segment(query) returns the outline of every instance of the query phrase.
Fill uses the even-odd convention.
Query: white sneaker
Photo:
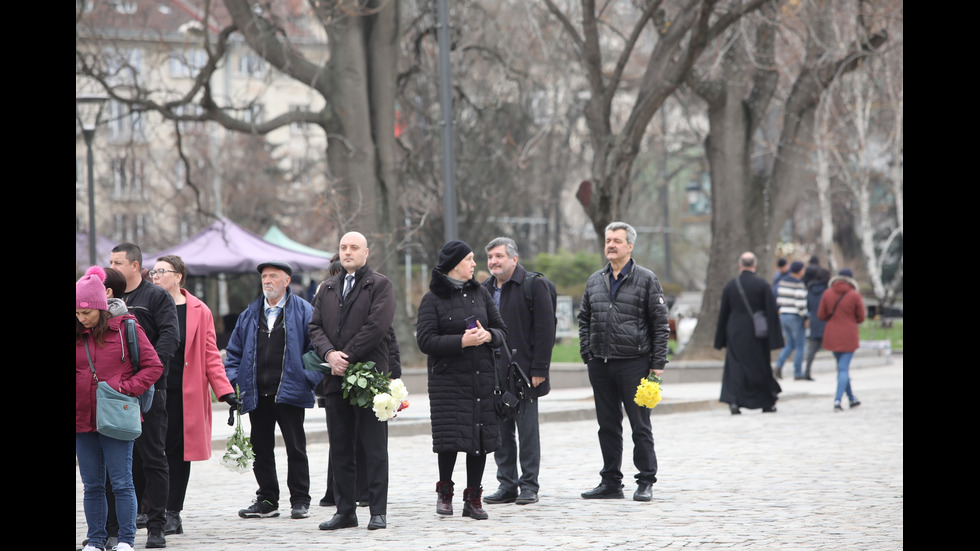
[[[122,542],[119,542],[114,548],[113,546],[113,551],[134,551],[134,549],[130,544]]]

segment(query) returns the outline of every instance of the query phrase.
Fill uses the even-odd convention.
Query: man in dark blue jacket
[[[579,311],[580,356],[587,365],[595,402],[600,447],[604,463],[600,473],[602,480],[597,487],[582,494],[584,499],[620,499],[624,497],[621,471],[623,450],[622,417],[624,410],[630,422],[634,444],[633,459],[638,472],[635,476],[638,485],[632,499],[649,502],[652,498],[652,484],[656,482],[657,466],[650,416],[651,410],[634,403],[636,389],[642,379],[653,373],[660,375],[666,364],[669,332],[667,309],[659,280],[653,272],[638,265],[630,258],[637,232],[631,225],[621,222],[612,222],[605,229],[605,255],[610,264],[589,277]]]
[[[238,511],[242,518],[277,517],[280,492],[275,460],[275,425],[279,426],[287,452],[287,484],[290,495],[291,518],[308,518],[310,479],[304,425],[305,409],[315,406],[314,389],[322,377],[319,373],[306,370],[301,356],[311,348],[307,329],[312,315],[313,305],[289,290],[292,268],[287,262],[271,261],[259,264],[263,293],[240,314],[226,349],[225,369],[229,381],[239,389],[243,413],[248,413],[251,426],[251,442],[255,457],[253,470],[258,486],[256,501],[249,507]]]
[[[514,359],[531,377],[534,399],[523,403],[521,412],[514,419],[502,421],[500,429],[502,439],[501,446],[494,453],[497,468],[498,491],[484,497],[484,501],[490,504],[515,502],[522,505],[538,502],[540,454],[538,411],[538,398],[550,392],[549,371],[556,330],[553,305],[548,286],[541,278],[525,279],[527,272],[518,262],[518,249],[514,240],[506,237],[497,237],[485,247],[491,276],[482,284],[489,290],[508,329],[508,347],[516,351]],[[532,310],[525,299],[524,285],[531,285]],[[518,479],[518,456],[520,461],[521,473]],[[507,355],[501,350],[502,358]]]

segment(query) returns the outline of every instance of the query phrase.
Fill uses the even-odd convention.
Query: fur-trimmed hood
[[[457,287],[447,276],[433,267],[429,287],[431,292],[440,298],[444,299],[450,297],[452,292]],[[474,288],[479,287],[479,283],[473,278],[463,283],[462,289],[467,290],[471,290]]]
[[[851,286],[854,290],[859,291],[859,287],[857,282],[854,278],[840,275],[836,275],[830,279],[828,287],[834,287],[835,283],[840,282],[845,283]]]

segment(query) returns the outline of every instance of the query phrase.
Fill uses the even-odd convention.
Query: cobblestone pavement
[[[775,415],[748,409],[739,417],[716,405],[695,411],[653,415],[660,474],[651,503],[634,502],[628,423],[624,471],[627,475],[626,500],[584,500],[578,495],[599,483],[600,456],[594,419],[543,423],[540,503],[528,505],[485,505],[490,520],[476,521],[460,516],[464,459],[457,462],[455,516],[441,517],[434,514],[437,467],[428,433],[389,438],[390,484],[387,530],[367,531],[368,511],[358,508],[359,527],[329,532],[317,528],[336,511],[315,505],[324,492],[328,444],[313,438],[308,449],[313,480],[311,518],[291,520],[285,494],[279,519],[240,519],[236,513],[254,498],[255,482],[251,473],[235,474],[218,464],[222,451],[216,450],[211,460],[193,463],[183,518],[185,534],[167,536],[168,549],[211,549],[240,551],[330,549],[601,549],[717,549],[896,550],[904,547],[903,416],[903,360],[898,354],[889,365],[852,369],[852,384],[863,405],[837,414],[832,411],[833,375],[823,372],[815,383],[782,380],[784,391]],[[81,482],[76,469],[76,544],[85,537]],[[495,465],[490,458],[484,478],[485,494],[496,490]],[[285,493],[285,453],[277,446],[281,485]],[[143,549],[147,532],[139,530],[135,548]],[[717,401],[717,383],[703,402]],[[322,422],[322,409],[307,412]]]

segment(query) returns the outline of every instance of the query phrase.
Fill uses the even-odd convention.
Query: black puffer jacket
[[[459,451],[481,455],[496,450],[500,444],[499,422],[493,406],[494,368],[493,349],[500,346],[506,335],[506,328],[487,290],[473,279],[458,287],[443,274],[433,269],[428,293],[423,298],[418,309],[417,338],[419,349],[428,356],[428,389],[434,453]],[[463,348],[461,340],[466,326],[465,318],[472,315],[492,334],[492,342],[478,346]]]
[[[603,359],[623,359],[649,356],[651,369],[662,369],[666,366],[669,333],[668,312],[659,280],[653,272],[632,262],[632,268],[619,285],[614,302],[610,298],[609,276],[611,268],[609,264],[589,278],[579,311],[580,354],[586,363],[592,357]]]

